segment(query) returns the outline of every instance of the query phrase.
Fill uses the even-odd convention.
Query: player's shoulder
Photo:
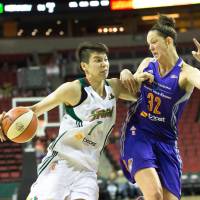
[[[72,105],[72,106],[77,104],[77,102],[79,102],[81,95],[81,85],[79,80],[74,80],[74,81],[63,83],[58,89],[58,94],[60,98],[64,101],[66,105]]]
[[[182,74],[188,75],[186,74],[189,73],[190,73],[193,68],[194,70],[194,67],[185,62],[183,62],[182,67],[182,71],[181,69]]]
[[[157,60],[155,58],[151,57],[147,57],[145,58],[144,58],[142,62],[149,64],[151,62],[155,62]]]
[[[74,95],[72,96],[77,95],[81,92],[81,85],[79,80],[73,80],[75,81],[66,82],[61,85],[60,86],[58,89],[60,92],[61,93],[67,93],[72,94]]]
[[[191,92],[193,90],[193,86],[188,82],[188,77],[190,76],[187,76],[191,73],[193,73],[194,67],[188,64],[183,61],[182,68],[181,66],[181,71],[179,79],[179,83],[180,87],[186,91],[187,92]]]
[[[190,77],[189,74],[195,74],[199,72],[199,69],[195,67],[184,62],[183,61],[181,72],[181,76],[185,77],[187,77],[185,78]]]
[[[143,70],[149,66],[150,62],[155,62],[155,58],[151,57],[147,57],[143,59],[139,66],[137,70],[137,72],[143,72]]]
[[[81,85],[79,80],[76,80],[72,81],[63,83],[60,87],[64,89],[67,89],[65,88],[70,89],[80,88]]]

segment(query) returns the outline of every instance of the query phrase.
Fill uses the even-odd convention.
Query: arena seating
[[[7,142],[1,143],[0,146],[0,182],[20,181],[22,170],[22,145],[8,141]]]
[[[190,100],[183,114],[180,122],[179,131],[179,146],[181,154],[183,161],[183,171],[184,173],[193,172],[200,172],[200,148],[199,144],[200,134],[200,124],[198,120],[199,115],[200,103],[200,95],[198,90],[194,90],[194,91]]]

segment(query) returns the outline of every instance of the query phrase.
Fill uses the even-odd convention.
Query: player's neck
[[[164,58],[162,60],[158,61],[159,63],[159,68],[163,70],[161,71],[168,71],[172,69],[175,65],[176,64],[179,57],[177,53],[172,53],[174,54],[168,55]]]
[[[105,97],[106,94],[104,84],[105,86],[105,80],[100,80],[94,79],[96,80],[91,79],[88,77],[86,77],[87,79],[94,91],[98,93],[101,97]]]

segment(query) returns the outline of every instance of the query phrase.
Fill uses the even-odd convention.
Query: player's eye
[[[95,59],[94,61],[98,63],[103,61],[101,60],[103,59]]]

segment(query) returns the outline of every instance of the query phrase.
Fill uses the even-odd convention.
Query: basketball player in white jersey
[[[97,200],[99,192],[97,182],[97,174],[100,155],[105,145],[114,125],[116,116],[116,99],[120,98],[133,101],[136,100],[136,94],[131,94],[126,90],[118,79],[106,79],[109,71],[108,49],[104,44],[87,42],[81,44],[77,50],[77,53],[81,68],[85,74],[85,78],[65,83],[40,102],[30,107],[38,116],[52,109],[60,104],[64,104],[66,112],[61,122],[58,137],[49,145],[47,155],[42,161],[38,168],[38,178],[32,186],[27,200]],[[152,74],[144,73],[134,77],[136,83],[146,80],[153,81]],[[1,132],[0,139],[5,140]]]

